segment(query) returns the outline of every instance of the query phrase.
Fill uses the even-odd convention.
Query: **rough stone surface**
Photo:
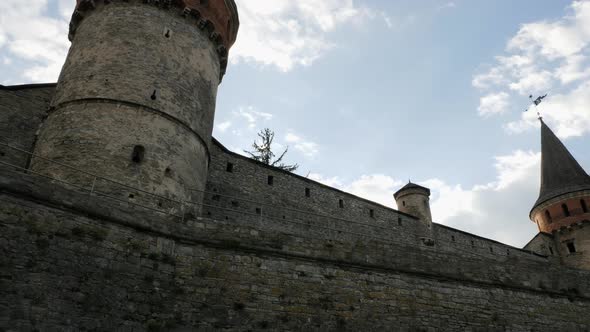
[[[428,189],[412,183],[408,183],[408,184],[396,192],[394,196],[397,205],[400,211],[416,216],[429,228],[432,226],[432,216],[430,208],[430,190]]]
[[[138,184],[144,190],[165,194],[170,198],[192,200],[189,188],[203,189],[206,179],[209,153],[220,67],[218,53],[208,35],[198,27],[194,21],[180,15],[178,10],[169,10],[134,2],[114,2],[107,5],[97,3],[96,8],[88,12],[78,28],[65,64],[61,73],[53,102],[54,109],[42,127],[35,150],[37,154],[120,180]],[[78,181],[77,175],[65,168],[57,170],[33,159],[33,169],[66,180]],[[130,165],[134,146],[142,146],[145,150],[145,161],[137,165]],[[172,184],[165,173],[172,173],[176,180]],[[170,163],[170,172],[166,171]]]
[[[428,247],[432,245],[428,240],[433,240],[436,249],[448,250],[460,255],[476,258],[482,257],[496,259],[519,256],[546,261],[547,259],[507,245],[437,224],[433,224],[431,228],[412,216],[324,185],[297,175],[270,167],[226,150],[216,141],[212,149],[212,156],[206,192],[204,196],[203,216],[221,220],[247,220],[268,229],[287,230],[306,236],[324,237],[329,236],[353,241],[360,239],[377,242],[398,243],[411,246]],[[268,185],[268,176],[273,176],[273,185]],[[339,200],[343,200],[343,208],[339,204]],[[231,172],[227,171],[231,164]]]
[[[35,140],[35,134],[45,116],[55,90],[55,84],[41,84],[37,85],[29,85],[6,87],[0,85],[0,142],[20,148],[31,153]],[[7,162],[22,167],[26,167],[30,156],[2,146],[0,146],[0,161]]]
[[[457,330],[486,331],[587,331],[590,326],[586,314],[590,307],[590,273],[548,264],[536,256],[504,258],[503,262],[486,258],[470,259],[450,252],[367,241],[330,241],[269,230],[241,221],[223,221],[204,218],[179,220],[127,205],[65,189],[34,177],[2,174],[0,178],[0,258],[0,328],[7,330],[156,330],[160,329],[269,330],[390,330],[413,331]]]
[[[523,250],[441,225],[421,221],[429,212],[412,216],[234,154],[211,138],[217,86],[226,64],[218,37],[193,9],[209,8],[215,14],[231,0],[201,1],[171,1],[133,0],[125,1],[81,1],[73,18],[73,45],[61,75],[50,111],[37,140],[36,133],[53,93],[53,86],[0,87],[0,125],[3,140],[55,160],[33,159],[33,168],[23,173],[18,167],[29,167],[28,155],[0,149],[0,161],[17,167],[0,167],[0,331],[107,331],[210,330],[243,331],[279,330],[292,331],[445,331],[590,331],[590,272],[566,267],[588,268],[590,262],[584,252],[590,251],[590,231],[579,197],[570,194],[536,208],[557,214],[563,202],[571,205],[572,216],[555,219],[552,235],[540,234]],[[424,209],[424,196],[417,196],[409,204]],[[227,27],[237,29],[237,14]],[[36,176],[31,170],[39,170],[52,178]],[[179,8],[190,2],[190,11]]]
[[[559,230],[560,231],[555,232],[555,245],[564,264],[571,267],[583,269],[588,269],[590,266],[590,255],[588,254],[590,251],[590,221],[584,221]],[[568,246],[571,243],[574,247],[576,252],[571,252]]]

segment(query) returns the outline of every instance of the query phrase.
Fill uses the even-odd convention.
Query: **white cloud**
[[[433,184],[431,189],[437,194],[432,204],[433,217],[435,221],[482,236],[520,247],[527,243],[538,230],[528,219],[528,214],[538,194],[540,162],[540,153],[518,150],[509,155],[496,157],[495,167],[497,172],[496,180],[487,184],[476,185],[470,189],[464,189],[459,186],[450,186],[441,181],[437,183],[432,180],[425,182]]]
[[[354,181],[349,185],[343,187],[343,190],[353,194],[390,207],[395,208],[395,203],[393,194],[403,182],[382,174],[375,174],[373,175],[364,175]]]
[[[294,132],[289,132],[285,137],[285,141],[288,143],[293,144],[295,149],[301,153],[306,157],[311,158],[319,153],[319,146],[317,143],[307,140],[300,136],[293,133]]]
[[[326,185],[331,187],[338,188],[338,189],[342,188],[343,184],[342,180],[338,177],[326,177],[321,174],[315,173],[310,173],[307,177],[310,179]]]
[[[238,106],[228,114],[220,121],[216,121],[214,127],[214,135],[230,133],[234,136],[240,137],[246,135],[250,135],[254,137],[253,132],[258,131],[269,126],[269,122],[274,118],[273,114],[261,111],[257,107],[249,105],[251,106]]]
[[[551,88],[553,79],[553,75],[551,72],[544,70],[540,70],[532,70],[526,74],[522,74],[518,80],[509,84],[510,89],[518,92],[521,96],[525,96],[534,91],[546,91]]]
[[[480,99],[480,105],[478,109],[480,116],[488,116],[492,115],[505,113],[508,109],[509,103],[508,104],[509,95],[503,91],[499,93],[491,94],[485,96]]]
[[[56,80],[60,71],[70,44],[67,38],[69,20],[64,17],[54,18],[47,16],[49,1],[45,0],[31,1],[9,0],[2,0],[0,6],[0,49],[5,49],[16,59],[24,60],[26,66],[20,79],[27,82],[51,82]],[[76,2],[61,0],[57,7],[61,12],[72,12]]]
[[[238,2],[241,24],[238,40],[232,50],[231,61],[245,61],[274,66],[284,72],[292,70],[296,66],[308,66],[333,47],[334,43],[329,40],[328,34],[345,23],[354,23],[373,16],[370,10],[356,6],[352,0],[300,0],[296,1],[288,0],[248,0]]]
[[[542,112],[543,117],[547,123],[551,126],[556,135],[562,138],[576,137],[581,136],[590,132],[590,81],[586,81],[573,90],[565,94],[556,94],[539,105],[538,109]],[[529,129],[538,127],[538,121],[534,107],[530,111],[523,113],[520,120],[510,122],[506,125],[506,129],[510,132],[519,133]]]
[[[448,9],[455,8],[457,6],[455,2],[451,1],[437,7],[438,10]]]
[[[232,125],[231,121],[225,121],[215,126],[215,128],[221,132],[222,133],[226,132]]]
[[[572,13],[553,21],[541,21],[524,24],[513,38],[507,43],[506,54],[496,57],[496,64],[483,73],[475,75],[472,82],[473,86],[484,91],[485,95],[481,100],[479,111],[480,115],[492,114],[501,109],[525,109],[524,98],[530,94],[535,96],[549,92],[549,97],[538,107],[544,118],[548,120],[561,138],[584,135],[590,132],[590,107],[585,106],[590,102],[590,41],[590,1],[574,1],[568,9]],[[510,121],[503,126],[511,133],[520,133],[536,127],[538,123],[534,107],[533,110],[519,115],[520,119]],[[503,108],[486,107],[483,102],[485,98],[501,94],[508,89],[516,92],[521,96],[503,98]]]
[[[384,21],[387,27],[391,29],[394,28],[394,21],[387,13],[383,12],[380,13],[380,14]]]
[[[251,106],[240,106],[237,110],[233,112],[233,115],[246,121],[247,127],[250,129],[254,129],[258,127],[260,122],[266,122],[272,119],[273,115],[269,113],[258,111],[255,107]]]

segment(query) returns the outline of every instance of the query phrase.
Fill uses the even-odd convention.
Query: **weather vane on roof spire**
[[[533,99],[533,95],[529,95],[529,98],[537,111],[538,118],[541,120],[542,120],[542,116],[538,108],[538,105],[548,96],[547,92],[545,95],[541,96],[539,96],[535,99]],[[525,110],[526,113],[530,108],[530,107]]]

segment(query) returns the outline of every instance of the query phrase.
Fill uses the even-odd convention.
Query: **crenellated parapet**
[[[75,35],[79,25],[88,14],[98,6],[103,5],[108,5],[114,2],[135,3],[142,3],[146,5],[154,6],[163,10],[175,11],[188,20],[192,20],[197,27],[206,34],[215,45],[217,54],[219,55],[220,67],[220,77],[223,77],[227,68],[229,50],[236,40],[239,27],[239,17],[236,4],[233,0],[219,0],[215,1],[211,0],[76,0],[77,4],[74,12],[72,16],[69,28],[69,38],[71,42]]]

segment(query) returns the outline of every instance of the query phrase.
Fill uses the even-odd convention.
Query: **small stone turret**
[[[399,211],[418,217],[429,229],[432,225],[432,218],[429,201],[430,199],[430,189],[421,186],[410,182],[409,183],[396,192],[394,195]]]
[[[39,132],[35,154],[135,187],[173,199],[198,202],[206,183],[217,91],[228,62],[228,51],[236,39],[239,23],[237,9],[233,0],[78,0],[70,25],[70,38],[72,45],[59,78],[51,109]],[[47,162],[39,157],[32,161],[32,170],[72,183],[89,187],[92,183],[92,178],[72,169]],[[100,180],[96,185],[98,189],[127,198],[124,188]]]

